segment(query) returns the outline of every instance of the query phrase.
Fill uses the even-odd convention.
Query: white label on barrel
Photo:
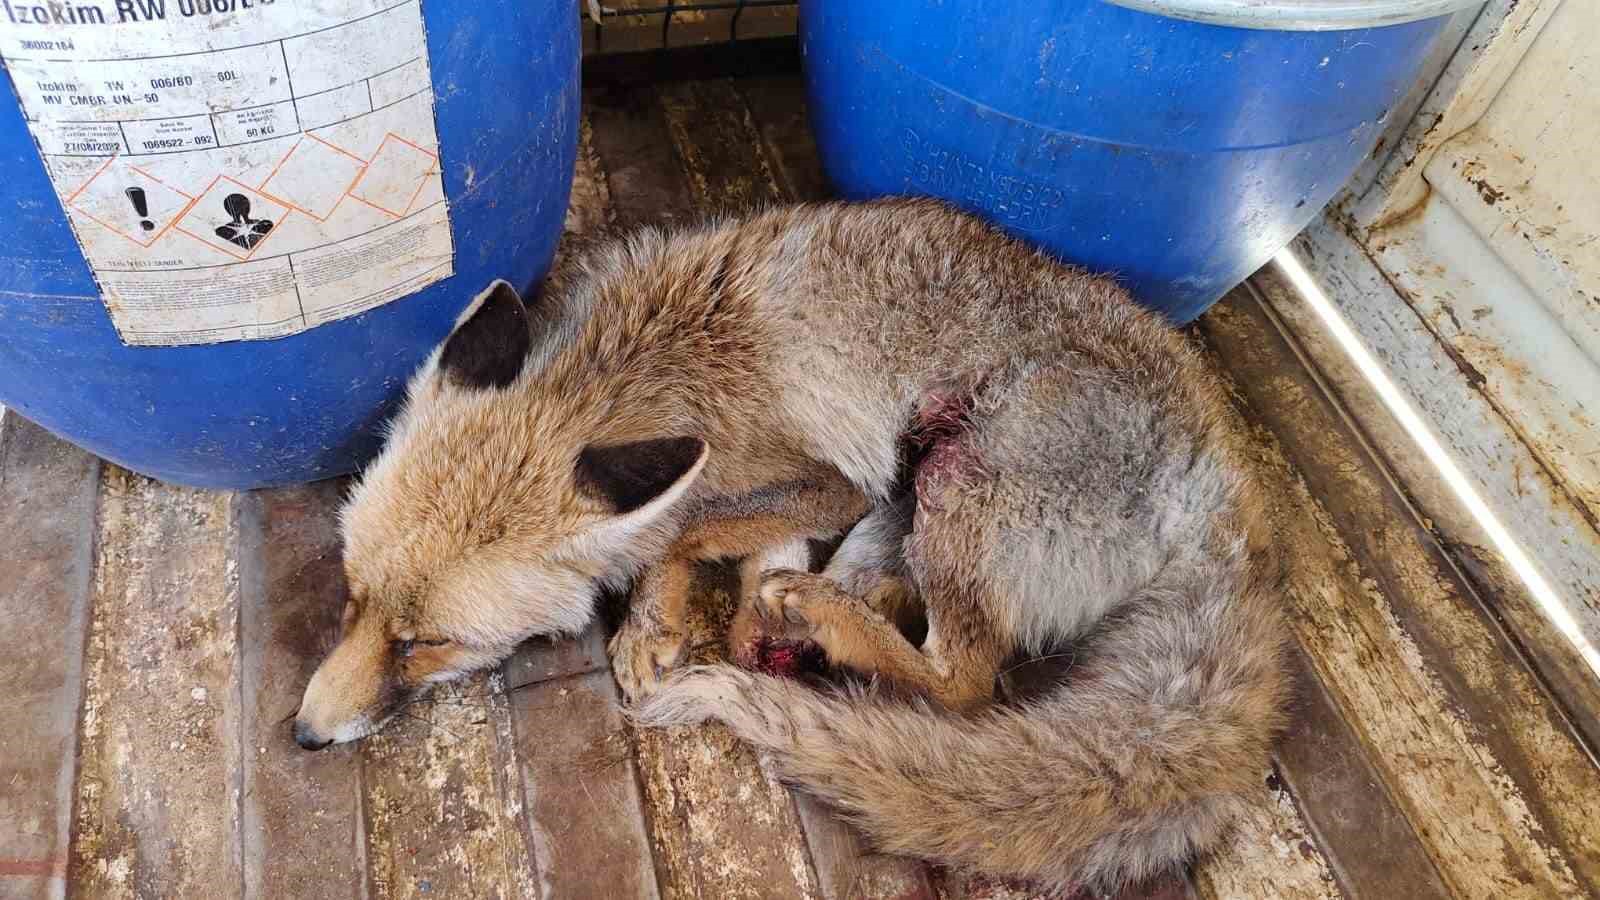
[[[0,0],[0,51],[43,159],[121,338],[129,344],[176,345],[281,337],[371,309],[453,274],[453,252],[433,109],[433,96],[420,0],[347,0],[311,3],[276,0],[75,0],[49,3]]]

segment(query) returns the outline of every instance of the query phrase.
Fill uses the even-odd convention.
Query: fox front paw
[[[608,647],[614,675],[627,700],[632,704],[655,692],[668,672],[681,663],[686,655],[687,639],[682,633],[660,627],[640,626],[629,620],[613,638]]]
[[[821,575],[786,569],[774,569],[763,572],[756,595],[752,600],[752,609],[767,633],[790,639],[807,639],[815,636],[820,625],[820,615],[825,604],[839,594],[839,588],[829,579]]]

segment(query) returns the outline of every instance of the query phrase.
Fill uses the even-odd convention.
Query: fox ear
[[[574,536],[566,551],[578,558],[604,560],[628,556],[650,543],[664,517],[695,483],[709,458],[708,444],[697,438],[680,437],[606,446],[589,446],[579,453],[574,476],[579,490],[609,506],[616,513]]]
[[[615,514],[577,536],[570,549],[577,556],[600,560],[626,553],[648,539],[654,528],[697,480],[709,456],[708,444],[698,438],[678,437],[607,446],[589,446],[580,452],[574,476],[579,490],[611,507]]]
[[[529,353],[532,341],[528,311],[515,288],[504,280],[496,280],[480,293],[461,315],[441,351],[439,365],[442,374],[456,385],[471,388],[503,388],[515,381]]]
[[[704,462],[706,455],[706,442],[694,437],[676,437],[605,446],[591,445],[580,451],[576,466],[576,480],[580,490],[607,503],[617,514],[633,514],[664,499],[667,506],[685,490]]]

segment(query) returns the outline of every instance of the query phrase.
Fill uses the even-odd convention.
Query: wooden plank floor
[[[286,727],[305,681],[333,637],[343,589],[334,514],[342,482],[236,495],[168,487],[95,460],[10,413],[0,423],[0,682],[11,693],[7,726],[0,734],[0,897],[521,898],[1033,898],[1027,887],[962,879],[911,861],[872,855],[823,808],[782,788],[762,761],[717,727],[638,733],[624,724],[598,629],[573,641],[532,641],[497,671],[441,691],[372,740],[311,755],[292,746]],[[1289,600],[1299,686],[1295,723],[1260,779],[1258,802],[1230,845],[1178,878],[1127,894],[1147,898],[1530,898],[1600,896],[1600,773],[1569,712],[1484,601],[1490,588],[1472,581],[1413,509],[1258,294],[1244,287],[1211,312],[1195,331],[1232,383],[1293,562]],[[667,82],[591,78],[568,230],[697,218],[712,212],[827,196],[795,75],[766,74]],[[724,571],[703,571],[698,629],[715,635],[732,604]]]

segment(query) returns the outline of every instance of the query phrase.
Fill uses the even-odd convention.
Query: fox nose
[[[332,744],[332,739],[320,739],[304,722],[296,720],[293,726],[293,737],[296,743],[305,750],[314,751],[320,750]]]

